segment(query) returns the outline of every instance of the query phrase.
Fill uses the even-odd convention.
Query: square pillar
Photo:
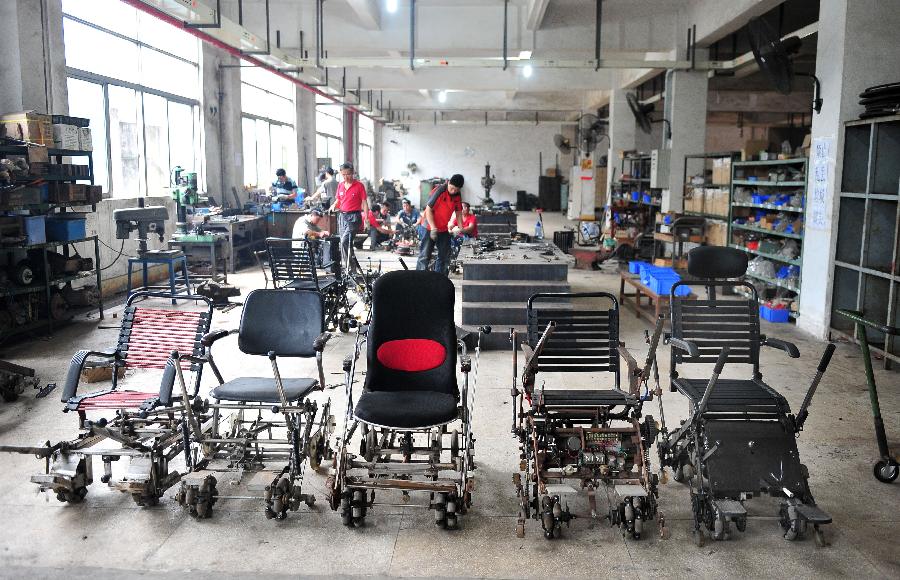
[[[665,96],[667,116],[671,124],[672,138],[670,142],[668,189],[663,192],[662,211],[683,212],[684,180],[683,170],[686,155],[705,152],[707,108],[708,76],[706,71],[674,71],[669,73]],[[666,128],[662,127],[664,136]]]
[[[204,173],[207,191],[221,203],[236,204],[231,188],[236,189],[241,200],[245,201],[243,193],[244,170],[241,110],[240,60],[226,52],[204,41],[201,45],[201,114],[204,131]]]
[[[635,149],[635,139],[636,125],[634,117],[629,108],[626,98],[627,89],[613,89],[610,96],[609,109],[609,142],[607,184],[607,191],[611,191],[612,183],[619,177],[618,172],[620,168],[620,158],[624,151]]]

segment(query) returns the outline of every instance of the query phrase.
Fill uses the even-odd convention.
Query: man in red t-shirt
[[[342,260],[349,267],[349,250],[355,234],[361,230],[363,212],[368,213],[369,209],[366,190],[362,183],[354,178],[354,169],[351,163],[345,163],[340,166],[342,181],[337,187],[334,204],[330,207],[330,211],[338,210],[340,212],[339,219],[339,225]]]
[[[464,183],[464,176],[455,173],[446,184],[442,184],[434,188],[424,210],[424,219],[428,235],[422,239],[417,264],[417,270],[426,270],[433,252],[437,247],[437,257],[435,261],[435,270],[447,275],[449,269],[450,237],[448,226],[451,217],[455,215],[458,223],[463,223],[462,212],[461,189]]]
[[[370,242],[370,249],[374,251],[380,248],[382,243],[390,239],[393,232],[390,222],[390,216],[387,205],[381,205],[376,203],[371,206],[371,210],[367,212],[366,220]]]
[[[462,202],[462,218],[463,216],[462,226],[460,226],[455,215],[450,223],[450,230],[452,234],[468,239],[471,238],[477,238],[477,221],[476,217],[471,211],[471,205],[467,202]]]

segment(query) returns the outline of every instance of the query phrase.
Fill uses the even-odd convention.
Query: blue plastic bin
[[[640,193],[636,191],[632,191],[634,192],[631,192],[631,197],[632,201],[639,201],[640,197]]]
[[[680,277],[676,274],[662,272],[651,273],[649,281],[646,285],[652,291],[659,295],[670,295],[674,284],[680,281]],[[691,292],[690,287],[685,285],[675,287],[675,296],[688,296]]]
[[[771,308],[765,305],[760,305],[760,315],[763,319],[773,323],[786,323],[790,319],[789,310],[785,309],[777,309]]]
[[[771,196],[769,195],[764,195],[758,194],[752,196],[752,203],[757,204],[763,204],[768,203]]]
[[[46,233],[47,241],[69,241],[82,239],[86,237],[86,218],[48,218],[46,221]]]
[[[46,225],[45,216],[27,216],[22,218],[28,245],[42,244],[47,241],[46,232]]]
[[[649,283],[651,273],[652,273],[658,270],[665,270],[665,268],[656,267],[648,263],[643,263],[638,266],[641,283],[645,285]]]
[[[628,266],[629,273],[634,274],[640,274],[640,265],[650,265],[646,262],[640,261],[629,261]]]
[[[647,204],[650,204],[652,200],[651,196],[648,194],[643,194],[643,202]]]

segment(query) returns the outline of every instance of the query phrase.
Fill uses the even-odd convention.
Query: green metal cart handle
[[[878,324],[872,321],[863,318],[863,312],[843,309],[838,309],[837,312],[843,316],[855,322],[889,335],[900,335],[900,327],[889,326]]]

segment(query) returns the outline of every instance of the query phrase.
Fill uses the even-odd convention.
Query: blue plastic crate
[[[790,317],[788,309],[777,309],[771,308],[765,305],[760,305],[760,315],[763,319],[773,323],[784,323],[788,322]]]
[[[640,192],[634,191],[632,192],[631,193],[631,197],[632,201],[639,201],[640,197]]]
[[[651,274],[649,281],[646,285],[650,290],[659,295],[671,295],[674,284],[680,281],[680,276],[658,272]],[[691,292],[690,287],[685,285],[675,287],[675,296],[688,296]]]
[[[86,218],[66,218],[62,219],[58,218],[48,218],[46,221],[46,233],[47,241],[69,241],[82,239],[86,237]]]
[[[652,199],[650,195],[648,194],[643,194],[643,196],[642,198],[644,203],[649,204],[651,203]]]
[[[628,266],[629,273],[634,274],[640,274],[640,265],[650,265],[646,262],[640,261],[629,261]]]
[[[651,274],[659,270],[665,270],[664,268],[656,267],[651,264],[647,263],[643,263],[638,266],[640,277],[641,283],[646,285],[649,281]]]
[[[768,202],[771,197],[770,195],[757,194],[752,196],[752,203],[757,204],[764,204]]]
[[[28,245],[41,244],[47,242],[46,231],[46,223],[45,216],[27,216],[22,218]]]

